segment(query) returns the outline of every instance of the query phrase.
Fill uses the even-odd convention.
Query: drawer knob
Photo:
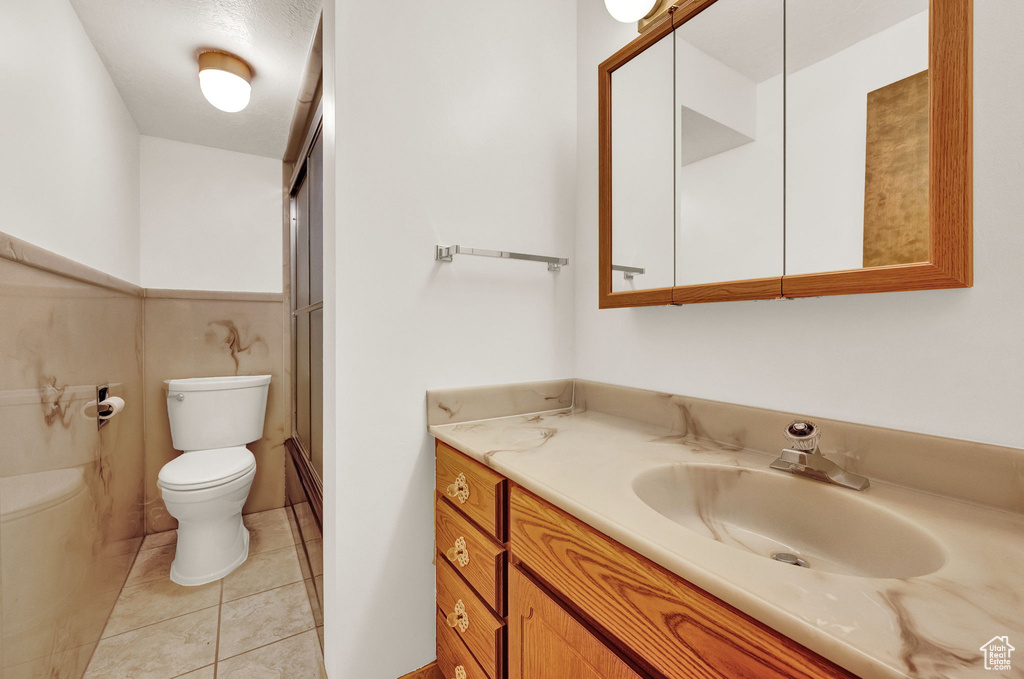
[[[455,669],[455,679],[467,679],[467,673],[463,665],[458,665]]]
[[[460,503],[464,504],[469,499],[470,493],[470,488],[465,475],[461,472],[455,480],[455,482],[447,487],[446,491],[449,497],[457,499]]]
[[[446,616],[446,623],[453,628],[458,627],[459,631],[464,633],[469,627],[469,617],[462,599],[458,599],[454,611]]]
[[[458,563],[460,567],[464,567],[469,564],[470,558],[467,545],[464,537],[460,537],[455,540],[454,547],[447,549],[446,555],[449,561]]]

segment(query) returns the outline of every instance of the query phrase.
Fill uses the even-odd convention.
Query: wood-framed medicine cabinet
[[[958,288],[973,285],[972,69],[973,0],[757,0],[678,0],[662,18],[599,66],[599,307],[610,308]]]

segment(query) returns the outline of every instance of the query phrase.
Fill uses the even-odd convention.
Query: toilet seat
[[[254,470],[256,465],[255,457],[244,445],[224,448],[186,452],[163,466],[158,475],[158,486],[166,490],[185,491],[202,490],[223,485],[240,478]]]

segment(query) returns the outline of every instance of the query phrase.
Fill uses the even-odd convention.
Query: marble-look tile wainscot
[[[140,292],[89,281],[88,271],[74,278],[18,262],[28,252],[17,241],[0,238],[0,354],[0,581],[2,585],[2,660],[4,677],[80,677],[100,635],[144,534],[143,497],[143,298]],[[102,430],[97,430],[94,401],[96,386],[106,384],[129,405]]]
[[[282,298],[193,299],[147,296],[145,319],[145,407],[146,415],[145,476],[146,532],[153,533],[176,528],[176,520],[167,513],[156,482],[160,468],[179,454],[172,446],[166,406],[166,380],[174,378],[266,374],[271,375],[263,439],[249,445],[257,461],[257,473],[243,512],[250,513],[285,506],[285,440],[290,434],[290,376],[286,354],[288,343],[287,307]]]

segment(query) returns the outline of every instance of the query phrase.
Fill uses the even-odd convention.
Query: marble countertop
[[[916,524],[942,545],[946,562],[932,574],[902,579],[877,579],[792,567],[725,544],[673,522],[644,503],[633,491],[633,479],[644,471],[669,464],[700,463],[766,470],[774,455],[701,438],[693,420],[685,422],[688,431],[583,407],[578,393],[535,404],[569,406],[541,412],[524,412],[524,402],[516,405],[521,414],[507,415],[508,408],[491,409],[498,416],[443,424],[464,407],[476,418],[489,408],[473,401],[472,390],[459,390],[457,400],[442,392],[430,392],[428,407],[442,411],[445,417],[430,416],[430,433],[646,557],[863,678],[1024,677],[1024,515],[877,480],[860,495]],[[986,671],[980,647],[995,636],[1007,636],[1021,648],[1010,671]],[[497,402],[495,388],[484,388],[481,401]],[[821,521],[829,521],[827,508],[820,508]],[[786,474],[796,482],[817,483]]]

